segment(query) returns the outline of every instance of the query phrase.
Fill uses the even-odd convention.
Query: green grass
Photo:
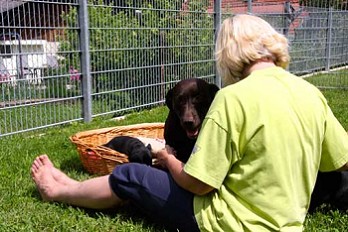
[[[328,73],[316,74],[312,76],[306,77],[306,80],[317,86],[321,88],[343,88],[348,89],[348,69],[341,69],[343,70],[332,71]]]
[[[119,231],[163,231],[163,229],[143,219],[142,215],[138,212],[125,208],[115,211],[97,212],[55,203],[46,203],[42,202],[38,194],[30,177],[29,171],[33,159],[39,154],[47,153],[56,166],[72,177],[81,180],[92,177],[84,171],[79,159],[75,146],[69,141],[68,137],[77,132],[97,128],[107,127],[144,122],[161,122],[165,119],[167,112],[166,108],[161,107],[155,109],[129,115],[126,120],[117,121],[106,118],[99,118],[88,124],[78,123],[32,132],[5,137],[0,138],[0,161],[1,165],[0,174],[0,231]]]
[[[39,154],[47,153],[56,166],[64,171],[70,176],[79,180],[83,180],[92,177],[84,171],[78,156],[75,146],[69,141],[68,137],[77,132],[91,129],[146,122],[163,122],[167,114],[166,107],[160,107],[152,110],[131,114],[124,120],[116,121],[106,117],[100,117],[87,124],[75,122],[67,125],[0,138],[0,161],[1,165],[0,172],[0,231],[129,231],[164,231],[164,229],[147,220],[138,212],[134,209],[124,208],[117,210],[100,212],[88,210],[57,203],[48,203],[42,202],[30,177],[29,170],[33,159]],[[332,210],[328,207],[322,207],[319,211],[307,216],[306,231],[344,231],[348,222],[348,217],[346,213]],[[344,127],[348,130],[348,91],[326,90],[324,92],[333,111]]]

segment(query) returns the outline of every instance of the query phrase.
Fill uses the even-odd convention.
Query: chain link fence
[[[186,78],[197,77],[219,84],[220,80],[215,70],[214,51],[215,34],[224,18],[234,14],[249,12],[263,17],[288,37],[291,43],[291,52],[292,60],[289,70],[307,78],[320,87],[339,88],[347,88],[348,28],[347,2],[341,1],[320,1],[218,0],[150,0],[146,1],[134,0],[62,0],[14,1],[0,0],[0,137],[6,135],[82,120],[87,122],[98,116],[120,116],[132,111],[137,111],[163,104],[166,91],[178,81]]]

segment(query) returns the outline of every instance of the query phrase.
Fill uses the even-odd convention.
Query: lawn
[[[84,171],[79,159],[75,146],[70,141],[68,137],[77,132],[91,129],[137,123],[140,122],[161,122],[165,119],[167,112],[166,108],[160,107],[155,109],[129,115],[126,120],[117,121],[107,118],[99,118],[88,124],[80,123],[72,123],[68,125],[32,132],[26,133],[0,138],[0,160],[1,164],[0,175],[0,231],[119,231],[163,231],[162,227],[157,227],[150,222],[142,219],[142,215],[138,212],[126,208],[116,211],[97,212],[56,203],[52,204],[42,202],[34,186],[29,174],[31,164],[36,155],[44,153],[48,154],[56,166],[72,177],[81,180],[89,178],[91,176]]]
[[[346,89],[348,88],[348,69],[341,69],[343,70],[331,71],[330,73],[324,72],[320,74],[317,74],[306,77],[306,80],[312,83],[318,87],[325,88],[342,88],[342,87]]]
[[[118,121],[100,117],[87,124],[75,122],[67,125],[0,138],[0,161],[2,165],[0,171],[0,231],[129,231],[164,231],[164,229],[144,219],[141,214],[134,209],[124,208],[117,210],[98,212],[69,206],[57,203],[46,203],[42,202],[30,177],[29,170],[32,162],[36,155],[44,153],[48,154],[55,165],[72,177],[81,180],[89,178],[89,174],[84,171],[79,159],[75,146],[69,141],[68,137],[77,132],[91,129],[145,122],[163,122],[168,110],[163,106],[152,110],[131,114],[123,120]],[[307,217],[306,224],[306,231],[344,231],[348,222],[346,213],[330,210],[329,206],[323,206],[319,211]],[[333,111],[344,127],[348,130],[348,91],[326,90],[324,92]]]

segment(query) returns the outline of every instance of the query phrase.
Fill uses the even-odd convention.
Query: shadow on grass
[[[103,218],[110,218],[108,219],[124,222],[131,224],[135,224],[140,225],[144,228],[150,229],[150,231],[160,231],[164,232],[168,231],[165,226],[153,220],[147,215],[132,204],[127,204],[123,206],[116,209],[95,210],[86,208],[69,205],[64,203],[54,202],[50,202],[49,204],[54,205],[54,207],[59,207],[62,211],[68,210],[66,211],[71,211],[71,209],[78,211],[78,212],[96,220]],[[37,204],[47,204],[47,202],[43,201],[38,190],[34,186],[28,190],[28,192],[30,197],[37,200]]]
[[[340,214],[347,214],[348,212],[348,210],[342,209],[337,208],[339,207],[335,207],[335,206],[328,203],[324,203],[322,204],[314,209],[314,210],[309,211],[308,214],[312,216],[319,215],[330,215],[333,213],[331,212],[336,212]]]
[[[135,206],[130,203],[116,209],[103,210],[99,211],[88,209],[83,209],[85,213],[89,216],[93,218],[98,218],[101,214],[104,216],[111,218],[117,217],[119,220],[124,221],[128,221],[132,223],[133,224],[140,224],[147,228],[151,228],[155,230],[152,231],[167,231],[164,225],[163,225],[157,221],[155,221],[145,213]]]
[[[84,173],[85,174],[87,173],[82,164],[81,161],[78,156],[73,156],[75,157],[70,157],[69,159],[65,159],[61,162],[60,169],[62,171],[65,173],[72,172]]]

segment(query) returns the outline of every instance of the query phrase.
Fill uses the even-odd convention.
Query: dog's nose
[[[184,121],[184,127],[189,129],[193,129],[194,127],[194,121],[192,120],[188,120]]]

